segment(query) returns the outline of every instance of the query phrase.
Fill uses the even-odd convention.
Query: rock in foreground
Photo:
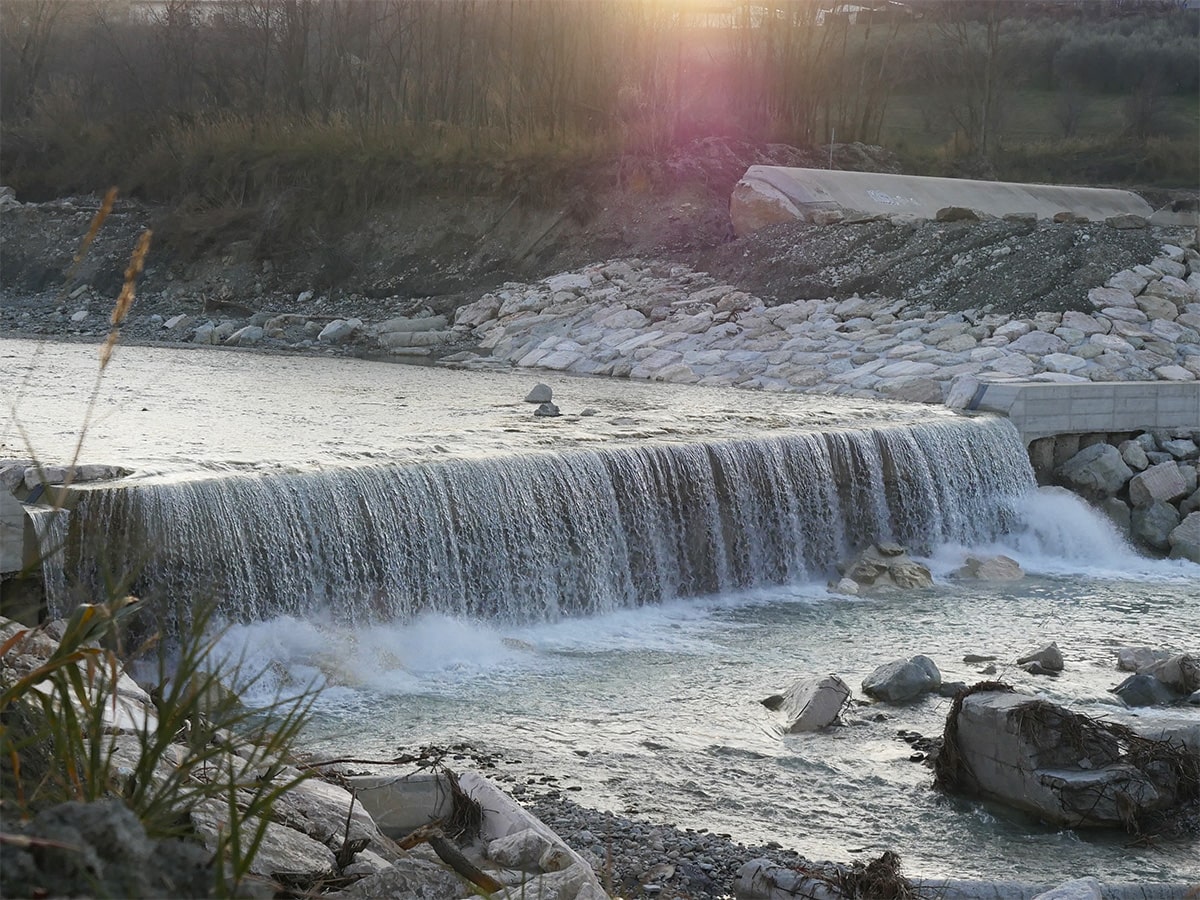
[[[947,719],[943,747],[935,766],[939,786],[949,791],[988,798],[1031,813],[1048,823],[1068,827],[1115,827],[1140,832],[1166,827],[1200,805],[1200,758],[1177,744],[1147,739],[1120,725],[1081,715],[1039,698],[1014,692],[1005,685],[985,683],[957,699]]]
[[[796,733],[816,731],[833,723],[850,697],[850,690],[843,680],[834,674],[823,678],[804,678],[794,683],[782,697],[781,707],[787,721],[786,730],[790,733]]]

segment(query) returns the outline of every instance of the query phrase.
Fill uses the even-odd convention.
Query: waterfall
[[[47,611],[51,619],[63,617],[69,608],[65,562],[65,549],[68,538],[69,512],[65,509],[30,505],[25,508],[36,535],[38,558],[42,572]]]
[[[740,440],[638,446],[270,475],[236,475],[175,483],[147,483],[80,492],[66,565],[70,582],[87,589],[124,580],[142,598],[185,604],[215,599],[222,614],[241,621],[322,612],[347,621],[402,619],[426,611],[518,621],[545,620],[826,575],[846,555],[871,540],[891,539],[923,552],[946,540],[967,543],[995,538],[1011,527],[1017,502],[1035,486],[1017,431],[1006,420],[964,418],[911,425],[762,436]]]

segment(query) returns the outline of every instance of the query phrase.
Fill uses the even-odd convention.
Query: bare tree
[[[0,7],[0,60],[2,60],[3,102],[1,106],[4,116],[28,114],[54,39],[56,25],[67,4],[67,0],[6,0]]]
[[[1014,6],[1002,0],[941,0],[929,10],[932,24],[931,40],[924,56],[924,67],[929,80],[938,88],[949,113],[965,142],[964,149],[968,155],[988,164],[997,142],[1002,90],[1012,75],[1007,64],[1003,39],[1005,22]]]
[[[1088,105],[1088,97],[1074,81],[1068,81],[1058,90],[1054,112],[1055,118],[1062,129],[1064,138],[1071,138],[1076,135],[1079,123]]]
[[[1125,130],[1131,137],[1145,139],[1161,132],[1163,105],[1163,91],[1161,79],[1155,72],[1149,72],[1144,76],[1130,95],[1126,98],[1124,110]]]

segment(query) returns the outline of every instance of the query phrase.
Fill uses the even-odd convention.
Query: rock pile
[[[684,383],[745,386],[777,391],[804,390],[937,403],[953,393],[968,393],[966,379],[1055,381],[1194,380],[1200,377],[1200,252],[1168,244],[1150,264],[1119,272],[1089,294],[1094,312],[1039,313],[1027,319],[975,308],[951,313],[928,310],[902,300],[855,296],[842,301],[799,300],[770,307],[761,299],[685,266],[618,260],[558,275],[537,284],[511,283],[456,311],[454,331],[497,359],[520,367]]]
[[[49,485],[78,484],[119,479],[130,474],[130,470],[117,465],[85,464],[77,466],[53,465],[39,465],[36,460],[25,458],[0,458],[0,488],[23,498],[39,485]]]
[[[7,896],[57,896],[210,898],[214,882],[211,855],[200,845],[183,840],[151,840],[133,812],[118,800],[108,800],[95,803],[70,802],[44,809],[26,824],[8,823],[9,839],[0,845],[0,862]],[[21,845],[22,838],[31,842],[27,848]]]
[[[158,730],[166,711],[124,672],[119,672],[111,696],[99,703],[113,797],[133,795],[137,774],[146,771],[152,784],[180,792],[174,799],[194,841],[186,843],[150,840],[135,815],[117,799],[105,804],[69,804],[42,809],[21,832],[36,842],[7,841],[0,845],[6,888],[16,895],[74,895],[103,887],[102,896],[209,896],[214,884],[212,858],[229,834],[234,809],[226,797],[195,791],[195,785],[219,777],[236,779],[242,845],[252,882],[268,888],[267,897],[286,884],[288,892],[308,892],[339,885],[347,890],[330,896],[378,897],[397,885],[397,896],[429,896],[452,900],[475,893],[461,875],[475,879],[453,862],[443,863],[443,851],[423,845],[409,853],[381,830],[359,800],[345,787],[316,777],[304,778],[289,760],[265,753],[225,730],[195,720],[173,740],[193,742],[159,746]],[[469,843],[456,853],[483,879],[491,878],[493,896],[599,898],[603,895],[589,865],[571,852],[556,835],[483,777],[469,771],[458,778],[478,813],[479,846]],[[59,622],[31,630],[0,616],[0,686],[7,688],[36,677],[59,652],[59,640],[72,626]],[[245,808],[260,791],[277,792],[271,804]],[[52,842],[53,852],[28,852],[40,838]],[[80,673],[94,691],[95,673],[80,660]],[[194,727],[212,736],[197,749]],[[250,846],[261,829],[261,842],[251,853]],[[202,765],[188,762],[199,752]],[[21,753],[38,753],[37,748],[25,747]]]
[[[932,586],[932,575],[927,567],[911,558],[902,546],[888,542],[877,542],[867,547],[852,559],[840,564],[838,568],[843,579],[831,587],[839,591],[854,594],[879,588],[900,588],[904,589],[925,588]],[[848,580],[850,585],[843,585]]]
[[[1071,452],[1082,443],[1079,436],[1062,436],[1033,442],[1029,453],[1040,481],[1056,483],[1084,496],[1106,513],[1121,532],[1131,537],[1138,545],[1154,553],[1200,562],[1200,430],[1176,434],[1096,435],[1083,439],[1090,442],[1076,452]]]
[[[1154,651],[1149,648],[1121,648],[1130,655],[1119,656],[1118,667],[1124,670],[1132,669],[1134,673],[1111,690],[1129,707],[1166,705],[1184,702],[1200,704],[1200,657],[1189,654],[1170,655],[1164,651]]]

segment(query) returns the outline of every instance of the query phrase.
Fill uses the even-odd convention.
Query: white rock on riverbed
[[[316,337],[319,342],[330,344],[339,344],[349,339],[364,325],[360,319],[353,318],[349,319],[335,319],[323,327]]]

